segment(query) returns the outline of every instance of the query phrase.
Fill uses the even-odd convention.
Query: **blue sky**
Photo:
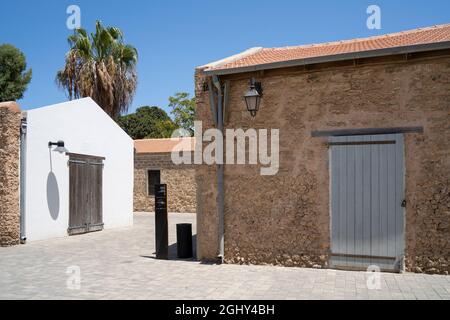
[[[22,0],[9,1],[0,0],[0,43],[11,43],[23,51],[27,58],[28,66],[33,69],[33,80],[20,103],[23,110],[66,101],[67,97],[55,84],[55,73],[64,65],[64,56],[68,49],[67,36],[72,32],[66,28],[66,8],[73,3],[81,8],[81,26],[93,31],[95,20],[99,19],[106,25],[117,26],[123,30],[126,42],[138,48],[140,59],[138,65],[139,85],[130,112],[143,105],[157,105],[167,110],[168,97],[179,91],[193,92],[193,75],[195,67],[242,51],[248,48],[258,46],[270,47],[305,44],[370,36],[450,22],[450,0],[409,1],[403,0],[316,0],[312,1],[258,0],[197,1],[191,0],[129,0],[125,1],[111,0],[42,0],[38,1]],[[369,30],[366,26],[366,8],[372,4],[380,5],[382,12],[382,30]]]

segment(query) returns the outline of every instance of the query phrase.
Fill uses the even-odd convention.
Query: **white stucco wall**
[[[69,222],[69,180],[68,155],[49,150],[47,142],[52,141],[64,140],[67,152],[105,157],[103,173],[103,220],[105,229],[133,225],[133,166],[134,148],[132,139],[90,98],[68,102],[27,111],[26,164],[26,233],[27,241],[32,241],[66,236]]]

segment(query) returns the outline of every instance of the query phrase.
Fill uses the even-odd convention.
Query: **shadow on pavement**
[[[168,250],[168,260],[176,261],[195,262],[203,264],[212,265],[217,263],[206,261],[200,261],[196,260],[196,243],[197,235],[193,235],[192,237],[193,253],[193,258],[183,259],[179,259],[177,256],[177,244],[176,242],[169,245]],[[156,261],[156,252],[153,252],[151,256],[145,255],[140,255],[140,257],[144,258],[155,259]]]

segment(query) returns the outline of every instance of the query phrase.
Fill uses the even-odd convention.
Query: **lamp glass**
[[[252,113],[258,111],[259,107],[260,97],[260,95],[253,85],[248,92],[244,96],[247,108],[248,111]]]
[[[60,153],[65,153],[69,151],[63,146],[60,146],[56,148],[52,151]]]

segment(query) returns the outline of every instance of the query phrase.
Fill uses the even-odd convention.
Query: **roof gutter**
[[[26,235],[26,154],[27,146],[26,148],[27,136],[27,116],[26,112],[22,112],[22,116],[20,130],[20,161],[19,159],[20,167],[20,244],[26,244]]]
[[[291,60],[271,63],[262,64],[251,66],[235,68],[210,70],[206,70],[202,73],[206,75],[225,75],[259,71],[264,70],[302,66],[322,63],[333,62],[357,59],[378,57],[413,53],[434,51],[439,50],[450,49],[450,41],[444,41],[435,43],[412,45],[366,51],[339,54]]]

